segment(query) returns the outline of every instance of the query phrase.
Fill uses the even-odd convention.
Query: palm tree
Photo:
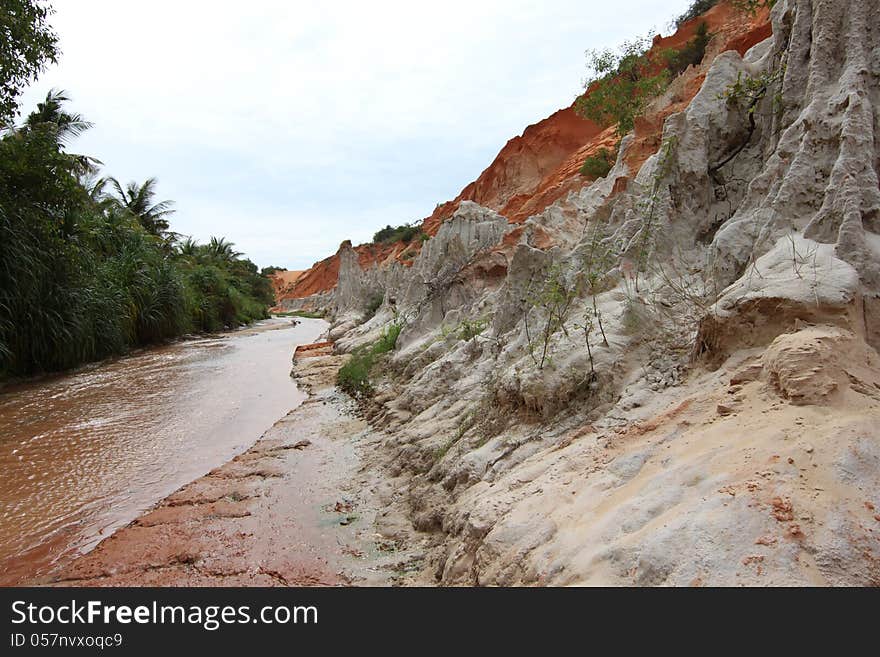
[[[217,238],[212,236],[206,248],[209,254],[216,259],[226,262],[232,262],[243,254],[234,250],[234,244],[228,241],[224,238]]]
[[[134,182],[129,182],[124,188],[115,178],[109,177],[109,181],[116,191],[114,198],[116,203],[136,217],[145,230],[151,234],[161,237],[165,237],[170,226],[167,217],[174,213],[172,201],[153,202],[157,181],[154,177],[147,179],[141,186]]]
[[[200,248],[196,240],[191,237],[188,237],[178,244],[177,248],[180,255],[190,257],[194,257],[198,255]]]
[[[87,174],[81,177],[81,182],[93,204],[97,207],[103,210],[107,210],[116,205],[114,198],[107,193],[106,188],[109,182],[108,177],[99,177],[94,174]]]
[[[44,101],[37,104],[37,109],[28,116],[23,128],[27,130],[53,123],[59,147],[65,145],[68,139],[75,138],[93,127],[92,123],[87,121],[78,113],[68,113],[63,108],[63,104],[71,99],[64,90],[51,89],[48,93]]]
[[[38,104],[36,110],[29,115],[20,130],[26,132],[49,128],[53,134],[58,150],[62,151],[69,140],[79,136],[91,128],[94,124],[85,120],[81,114],[66,112],[62,105],[71,99],[64,90],[51,89],[48,93],[44,101]],[[89,156],[73,154],[69,154],[75,164],[74,169],[79,175],[88,176],[95,175],[102,162]]]

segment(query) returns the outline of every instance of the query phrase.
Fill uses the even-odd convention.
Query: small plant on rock
[[[609,346],[602,319],[602,315],[597,302],[597,295],[602,291],[601,286],[611,262],[611,252],[604,246],[603,233],[599,222],[594,220],[585,261],[583,267],[583,279],[586,285],[586,291],[591,295],[591,303],[585,310],[583,321],[577,328],[583,330],[590,364],[589,382],[597,380],[593,350],[592,339],[597,328],[601,336],[603,348]]]
[[[366,397],[372,393],[373,387],[370,381],[370,374],[377,356],[393,351],[396,346],[397,340],[404,325],[399,322],[393,322],[387,326],[379,340],[371,345],[360,347],[353,352],[351,359],[337,372],[337,386],[355,398]]]
[[[782,66],[774,70],[755,76],[743,75],[742,72],[738,73],[736,81],[730,84],[723,93],[719,94],[719,98],[727,101],[729,107],[735,108],[744,113],[748,123],[747,134],[733,150],[719,162],[709,168],[710,175],[714,176],[726,165],[739,155],[749,144],[757,128],[755,114],[759,104],[766,97],[767,93],[781,81],[785,72],[786,67]],[[782,106],[781,92],[777,92],[773,98],[774,109]]]
[[[663,183],[671,171],[673,156],[677,142],[676,137],[669,137],[664,141],[658,154],[658,162],[653,176],[649,196],[638,206],[642,217],[642,225],[635,239],[636,259],[634,274],[635,291],[639,293],[639,274],[646,266],[654,246],[657,215],[661,199],[661,192],[663,188]]]
[[[471,341],[476,339],[488,326],[488,322],[483,319],[478,319],[476,320],[465,320],[458,326],[457,333],[459,339],[466,341]]]
[[[374,355],[378,355],[390,352],[396,347],[397,340],[403,327],[402,323],[397,322],[393,322],[384,329],[382,336],[373,346],[372,350]]]
[[[527,342],[530,355],[538,369],[543,369],[550,357],[550,350],[554,337],[561,331],[567,335],[566,324],[572,305],[578,294],[578,285],[567,282],[560,265],[553,265],[545,277],[536,287],[530,282],[525,301],[527,306],[524,319]],[[530,323],[531,310],[537,310],[541,319],[537,334],[532,334]]]
[[[373,364],[374,357],[369,347],[363,347],[356,350],[349,361],[341,367],[337,374],[337,384],[339,388],[356,398],[368,396],[372,391],[372,385],[369,379],[370,371]]]

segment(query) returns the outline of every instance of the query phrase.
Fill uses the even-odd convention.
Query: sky
[[[341,241],[367,242],[378,228],[421,220],[480,174],[509,139],[575,99],[586,73],[585,49],[612,47],[625,40],[656,32],[668,33],[670,20],[689,6],[689,0],[600,0],[385,2],[254,0],[245,3],[221,0],[55,0],[52,21],[60,37],[62,57],[23,94],[22,109],[30,112],[52,87],[68,90],[72,107],[96,125],[71,146],[71,151],[95,156],[105,164],[104,173],[125,181],[158,177],[158,198],[176,201],[171,229],[205,242],[212,235],[225,236],[258,265],[302,269],[335,252]]]

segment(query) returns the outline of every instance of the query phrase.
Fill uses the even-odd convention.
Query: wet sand
[[[309,399],[270,428],[252,448],[178,491],[63,570],[53,583],[62,586],[287,586],[375,584],[391,584],[405,571],[412,556],[392,539],[375,534],[375,519],[382,511],[375,471],[365,466],[364,455],[376,450],[381,437],[368,430],[366,423],[357,418],[351,401],[332,386],[343,357],[328,355],[328,347],[301,352],[295,370],[299,387],[310,391]]]

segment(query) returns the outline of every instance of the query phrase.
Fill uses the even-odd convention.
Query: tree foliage
[[[49,16],[54,12],[50,6],[41,0],[0,0],[0,126],[10,125],[17,111],[18,99],[24,87],[51,63],[56,62],[59,54],[57,36],[48,23]]]
[[[174,213],[172,201],[167,201],[154,202],[155,188],[158,182],[155,177],[147,179],[142,185],[132,181],[123,187],[119,181],[112,177],[107,179],[114,189],[116,194],[110,197],[120,210],[128,213],[139,222],[148,233],[158,237],[164,237],[171,226],[167,218]]]
[[[581,115],[601,125],[616,125],[619,136],[623,136],[633,129],[635,118],[641,114],[650,100],[660,93],[668,85],[669,75],[667,70],[658,68],[647,56],[651,41],[647,37],[622,44],[616,51],[611,49],[587,51],[588,64],[591,74],[584,83],[587,92],[576,101],[575,109]]]
[[[575,104],[576,113],[602,126],[616,125],[618,134],[622,137],[633,130],[636,118],[642,115],[649,103],[667,88],[670,82],[690,66],[701,64],[712,35],[709,31],[707,22],[702,21],[693,36],[682,49],[650,53],[651,40],[647,37],[624,43],[616,50],[608,49],[587,51],[589,75],[584,83],[586,93],[579,97]]]

